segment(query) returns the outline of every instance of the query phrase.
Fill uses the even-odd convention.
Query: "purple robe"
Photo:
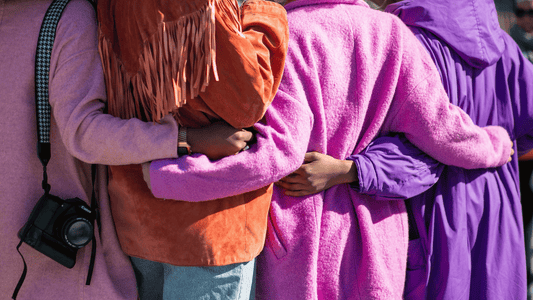
[[[507,129],[518,150],[511,162],[499,168],[470,170],[449,166],[440,165],[401,137],[386,137],[375,140],[362,154],[350,157],[358,166],[360,185],[357,190],[384,200],[412,198],[406,202],[410,215],[410,238],[405,295],[406,299],[526,299],[526,268],[524,239],[519,187],[518,156],[533,148],[533,65],[523,57],[518,46],[499,26],[494,3],[488,0],[442,2],[437,0],[404,1],[388,6],[387,11],[397,15],[408,25],[430,54],[436,65],[451,102],[465,110],[478,126],[499,125]],[[438,179],[437,183],[424,193],[415,196],[432,184]]]

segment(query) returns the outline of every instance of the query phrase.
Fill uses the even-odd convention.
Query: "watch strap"
[[[187,141],[187,128],[185,127],[180,126],[178,136],[178,156],[189,155],[191,154],[191,150],[190,146]]]

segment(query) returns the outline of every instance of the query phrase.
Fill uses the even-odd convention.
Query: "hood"
[[[501,29],[499,25],[496,9],[493,0],[452,0],[448,1],[438,0],[405,0],[388,6],[385,11],[395,14],[407,25],[421,28],[430,31],[445,42],[452,48],[470,65],[477,68],[483,68],[493,64],[499,60],[505,47]]]

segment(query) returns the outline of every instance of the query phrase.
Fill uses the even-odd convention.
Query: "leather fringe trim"
[[[127,119],[135,117],[148,121],[158,121],[167,114],[182,106],[190,99],[197,97],[209,85],[211,69],[215,80],[219,81],[216,66],[215,17],[215,9],[222,15],[227,27],[238,33],[243,32],[240,23],[240,11],[236,0],[208,0],[207,4],[198,11],[184,16],[173,22],[161,22],[157,31],[149,40],[145,41],[143,50],[139,57],[140,68],[136,74],[128,73],[122,62],[113,51],[112,46],[107,39],[100,33],[99,46],[107,89],[108,103],[108,112],[112,115]]]

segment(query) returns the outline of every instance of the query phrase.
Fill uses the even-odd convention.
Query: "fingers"
[[[305,196],[313,194],[313,192],[304,190],[295,191],[285,190],[284,192],[286,196],[296,197]]]
[[[253,133],[244,129],[238,131],[233,133],[227,141],[229,142],[236,147],[236,154],[240,152],[248,150],[250,147],[248,143],[253,137]]]
[[[280,181],[293,184],[296,183],[300,183],[302,184],[307,182],[307,177],[304,176],[304,172],[301,167],[299,169],[283,178]]]
[[[308,186],[301,184],[298,183],[294,184],[281,181],[274,183],[279,187],[283,188],[284,195],[296,197],[299,196],[304,196],[309,195],[314,193]]]
[[[253,133],[244,129],[243,129],[236,133],[239,139],[247,142],[251,140],[253,137]]]
[[[151,162],[146,162],[142,164],[143,179],[144,179],[149,189],[151,190],[150,175],[150,168]]]
[[[282,181],[279,181],[275,183],[277,186],[289,191],[295,191],[304,190],[308,190],[309,188],[309,186],[301,183],[290,183]]]
[[[288,176],[278,181],[281,182],[282,182],[286,184],[301,184],[305,181],[300,178],[302,177],[296,176]]]
[[[319,156],[321,153],[314,151],[310,152],[307,152],[304,157],[304,163],[309,163],[317,160]]]

